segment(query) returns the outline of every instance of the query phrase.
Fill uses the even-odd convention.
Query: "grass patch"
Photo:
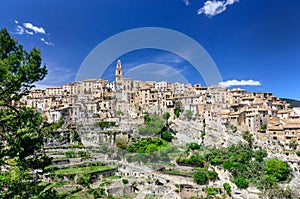
[[[196,172],[187,172],[181,171],[174,169],[173,169],[169,171],[164,172],[167,174],[176,175],[186,176],[189,177],[193,177],[195,173]]]
[[[113,167],[109,166],[90,166],[88,167],[69,168],[66,168],[57,170],[52,173],[60,175],[75,174],[85,174],[99,172],[113,169]]]

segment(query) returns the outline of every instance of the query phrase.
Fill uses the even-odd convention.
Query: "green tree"
[[[48,193],[54,195],[52,191],[43,192],[43,187],[38,185],[38,179],[39,175],[37,171],[45,168],[52,160],[45,155],[43,148],[44,140],[49,131],[42,119],[41,115],[31,108],[27,108],[20,105],[19,100],[29,92],[34,87],[33,83],[43,79],[47,73],[46,67],[41,65],[42,61],[40,51],[34,47],[29,53],[15,40],[9,35],[6,29],[0,30],[0,138],[1,142],[0,147],[0,167],[6,169],[0,169],[0,198],[27,198],[36,196],[42,193],[45,198]]]
[[[163,114],[163,119],[167,121],[168,121],[169,117],[170,119],[170,114],[171,113],[167,112]]]
[[[239,188],[244,189],[248,188],[249,184],[249,183],[245,178],[241,177],[238,177],[234,179],[234,182]]]
[[[145,115],[144,118],[145,125],[146,124],[150,124],[151,122],[151,117],[149,115]]]
[[[206,173],[202,171],[199,171],[195,173],[194,176],[194,182],[200,185],[205,185],[207,183],[208,179]]]
[[[169,142],[171,142],[173,138],[173,136],[171,132],[167,131],[163,131],[161,135],[161,138],[166,141]]]
[[[275,177],[278,181],[282,181],[287,180],[290,175],[291,171],[287,163],[287,162],[282,161],[277,158],[273,158],[266,161],[265,171],[265,174],[271,176]]]
[[[174,110],[174,114],[176,117],[180,117],[179,116],[182,111],[182,109],[178,107],[177,106]]]
[[[217,195],[220,190],[220,188],[210,187],[206,187],[205,189],[205,193],[210,196]]]
[[[202,147],[200,145],[194,142],[193,142],[189,144],[188,149],[194,150],[198,150]]]
[[[231,196],[231,187],[229,183],[225,182],[223,185],[224,188],[228,195]]]
[[[214,181],[218,178],[218,173],[214,170],[208,170],[207,172],[207,176],[209,180]]]
[[[260,131],[266,131],[267,129],[267,124],[262,124],[260,128]]]
[[[126,179],[122,179],[122,183],[124,184],[128,184],[128,180]]]
[[[198,153],[196,153],[192,155],[190,159],[188,159],[187,163],[200,166],[201,167],[203,167],[205,163],[205,158]]]

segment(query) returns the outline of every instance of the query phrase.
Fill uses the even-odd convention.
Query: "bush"
[[[223,185],[224,188],[228,195],[231,196],[231,187],[229,183],[225,182]]]
[[[197,150],[198,150],[202,147],[200,145],[194,142],[192,142],[191,144],[190,142],[188,149]]]
[[[267,124],[262,124],[260,128],[261,131],[266,131],[267,129]]]
[[[214,181],[217,179],[218,175],[218,174],[215,170],[209,171],[211,170],[207,171],[207,176],[209,180]]]
[[[167,131],[163,131],[161,135],[161,138],[166,141],[169,142],[171,142],[173,138],[173,134],[172,136],[171,132]]]
[[[201,133],[201,138],[204,139],[206,134],[204,129]]]
[[[163,114],[163,119],[167,120],[166,121],[170,118],[170,114],[167,112]]]
[[[217,195],[220,190],[220,188],[210,187],[206,187],[205,189],[205,193],[210,196],[213,195]]]
[[[201,167],[203,167],[205,163],[205,158],[198,153],[194,154],[193,154],[190,159],[189,158],[187,163],[200,166]]]
[[[239,188],[244,189],[248,188],[249,184],[249,183],[245,178],[241,177],[238,177],[234,179],[234,182]]]
[[[148,125],[149,124],[151,123],[151,117],[149,115],[145,115],[144,118],[144,123]]]
[[[126,179],[122,179],[122,183],[124,184],[128,184],[128,180]]]
[[[195,173],[194,176],[194,182],[200,185],[205,185],[207,183],[208,179],[206,173],[202,171],[199,171]]]
[[[181,109],[177,107],[177,108],[174,109],[174,114],[176,117],[180,117],[179,116],[182,111],[182,109]]]
[[[143,138],[138,142],[133,144],[126,147],[126,151],[130,152],[139,153],[149,153],[157,151],[162,149],[168,146],[168,144],[165,140],[158,138]]]
[[[288,166],[287,162],[282,161],[277,158],[273,158],[266,161],[265,171],[265,174],[268,175],[275,177],[278,181],[282,181],[287,180],[289,176],[291,171],[290,170],[289,166]]]

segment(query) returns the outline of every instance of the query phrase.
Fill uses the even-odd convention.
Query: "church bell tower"
[[[122,68],[120,59],[118,59],[116,67],[116,73],[115,78],[116,76],[116,82],[120,82],[122,79]]]

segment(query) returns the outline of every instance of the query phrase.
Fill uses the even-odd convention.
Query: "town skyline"
[[[161,2],[157,1],[149,2],[131,1],[127,3],[118,1],[110,2],[99,2],[93,1],[86,3],[79,1],[70,4],[57,1],[47,2],[25,2],[14,0],[3,4],[3,8],[1,26],[6,27],[13,36],[28,48],[37,47],[41,49],[44,63],[47,65],[49,73],[45,80],[37,84],[41,87],[57,86],[74,81],[77,72],[85,57],[100,43],[112,36],[124,31],[141,27],[161,27],[171,29],[187,35],[195,40],[205,48],[216,64],[225,82],[230,81],[234,84],[250,80],[259,82],[260,86],[245,86],[241,88],[252,91],[266,91],[274,93],[276,96],[296,99],[300,100],[298,82],[299,72],[299,59],[300,45],[298,37],[300,29],[297,25],[300,18],[299,1],[292,0],[285,4],[278,0],[261,2],[253,1],[225,1],[216,7],[206,1],[167,1]],[[189,62],[178,55],[156,49],[144,49],[134,51],[120,56],[125,69],[125,77],[127,71],[144,64],[153,63],[167,65],[174,69],[183,71],[190,83],[204,85],[203,77],[194,75]],[[111,63],[101,79],[113,80],[111,73],[114,69],[117,58]]]

